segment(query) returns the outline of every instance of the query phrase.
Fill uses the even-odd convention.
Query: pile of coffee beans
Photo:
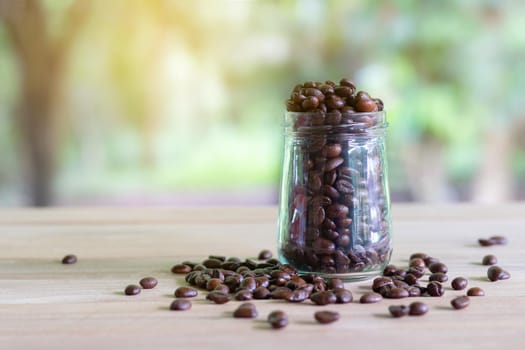
[[[285,151],[290,153],[292,175],[284,177],[281,198],[279,255],[281,259],[303,271],[330,275],[380,271],[391,257],[389,203],[384,164],[384,134],[385,123],[382,100],[372,98],[364,91],[357,92],[354,84],[346,78],[337,83],[331,82],[306,82],[295,87],[286,105],[289,112],[286,123],[286,131],[293,140]]]

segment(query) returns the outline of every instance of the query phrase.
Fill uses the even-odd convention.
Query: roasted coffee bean
[[[389,277],[378,277],[373,280],[372,290],[375,292],[379,292],[380,289],[385,286],[392,286],[393,284],[393,282],[391,278]]]
[[[310,294],[307,289],[301,288],[299,288],[292,291],[284,296],[284,299],[290,302],[302,302],[307,299],[309,298]]]
[[[157,286],[158,282],[156,278],[152,277],[143,277],[139,282],[140,285],[145,289],[151,289]]]
[[[482,238],[478,239],[479,244],[482,246],[492,246],[494,243],[488,239],[485,239]]]
[[[425,273],[425,269],[424,268],[412,266],[413,267],[410,267],[407,273],[412,275],[417,279],[421,278],[424,274]]]
[[[253,295],[251,291],[245,289],[241,289],[234,295],[234,299],[238,301],[242,301],[251,300],[253,299]]]
[[[170,310],[178,311],[182,311],[190,309],[192,305],[190,301],[189,300],[181,299],[177,299],[173,301],[170,306]]]
[[[212,259],[221,260],[219,261],[224,262],[226,259],[226,257],[221,255],[210,255],[209,254],[208,259]]]
[[[484,296],[485,294],[484,290],[478,287],[472,287],[467,291],[467,295],[470,296]]]
[[[255,318],[259,315],[254,304],[250,303],[242,303],[233,313],[234,318]]]
[[[364,304],[371,303],[376,303],[382,300],[383,299],[382,295],[374,292],[367,292],[360,297],[360,303]]]
[[[258,259],[261,260],[267,260],[271,258],[272,258],[273,255],[271,251],[266,249],[259,252]]]
[[[423,259],[427,267],[428,267],[432,264],[434,263],[438,263],[439,261],[439,259],[431,256],[427,256],[427,257]]]
[[[426,267],[426,265],[423,259],[421,258],[412,258],[409,263],[409,267],[415,267],[413,268],[423,269],[423,271]]]
[[[278,329],[286,327],[288,324],[288,318],[285,312],[280,310],[276,310],[269,313],[267,320],[274,329]]]
[[[426,314],[428,312],[429,308],[427,305],[421,302],[414,302],[409,305],[409,315],[416,316],[418,316]]]
[[[502,268],[498,266],[495,265],[490,267],[487,271],[488,280],[493,281],[509,279],[510,277],[510,273]]]
[[[266,287],[262,287],[263,286],[255,288],[252,293],[254,299],[262,300],[263,299],[268,299],[270,296],[270,292]]]
[[[422,295],[421,290],[420,288],[415,286],[412,286],[407,289],[410,298],[411,297],[418,297]]]
[[[324,324],[332,323],[336,321],[340,318],[340,314],[337,312],[329,311],[325,310],[323,311],[319,311],[315,312],[314,317],[319,323]]]
[[[335,295],[337,304],[344,304],[349,303],[353,301],[353,295],[351,291],[343,288],[337,288],[332,291]]]
[[[223,281],[220,280],[222,279],[216,278],[211,278],[207,281],[206,286],[206,290],[210,291],[214,290],[217,286],[221,285]]]
[[[393,287],[388,289],[383,296],[390,299],[396,299],[405,298],[409,296],[409,293],[407,289],[405,289],[397,287]]]
[[[494,255],[487,255],[483,257],[482,262],[483,265],[493,265],[497,264],[498,261],[496,256]]]
[[[439,273],[437,272],[446,273],[448,272],[448,267],[444,264],[440,262],[435,262],[433,263],[432,263],[428,266],[429,270],[433,273]]]
[[[496,236],[491,236],[489,239],[490,242],[494,245],[506,245],[508,242],[507,238],[503,236],[499,236],[500,235]]]
[[[462,290],[466,288],[468,284],[468,280],[466,278],[462,277],[457,277],[453,279],[451,283],[451,287],[455,290]]]
[[[203,261],[202,264],[203,265],[207,268],[220,268],[222,263],[222,261],[218,259],[212,258],[210,260],[210,258]]]
[[[62,264],[75,264],[77,261],[78,260],[76,255],[71,254],[67,254],[69,255],[64,256],[62,260]]]
[[[132,284],[126,287],[124,291],[125,295],[136,295],[140,293],[141,292],[141,288],[138,285]]]
[[[388,277],[389,276],[393,276],[397,273],[395,272],[399,269],[394,265],[390,264],[385,267],[383,271],[383,275]]]
[[[463,309],[470,305],[470,300],[468,296],[460,296],[455,298],[451,301],[451,304],[454,309]]]
[[[344,288],[344,284],[342,280],[338,278],[331,278],[326,282],[327,286],[329,289],[333,289]]]
[[[408,285],[413,285],[418,283],[418,277],[417,277],[413,274],[409,272],[405,277],[404,280]]]
[[[323,292],[319,292],[313,293],[310,297],[311,301],[318,305],[324,305],[331,304],[335,303],[337,299],[335,295],[332,291],[321,291]]]
[[[441,272],[435,272],[437,273],[432,273],[429,277],[429,281],[436,281],[442,283],[448,281],[448,277],[445,273]]]
[[[219,284],[221,285],[216,286],[214,290],[212,291],[216,291],[221,292],[226,294],[229,293],[230,290],[229,287],[223,284]]]
[[[379,110],[374,100],[370,99],[359,99],[356,104],[355,108],[357,112],[371,112]]]
[[[184,264],[177,264],[172,267],[171,272],[177,274],[184,274],[189,273],[192,269],[192,267],[188,265]]]
[[[231,300],[231,296],[225,293],[220,292],[216,291],[211,291],[206,297],[206,299],[212,301],[217,304],[223,304]]]
[[[240,288],[252,291],[257,287],[256,282],[254,277],[248,277],[244,278],[240,285]]]
[[[194,297],[198,295],[198,293],[196,289],[190,287],[186,287],[182,286],[183,287],[178,287],[175,291],[174,295],[178,298],[189,298]]]
[[[291,295],[292,291],[290,288],[284,287],[277,287],[277,288],[273,290],[270,294],[270,297],[273,299],[286,299]]]
[[[404,305],[390,305],[388,309],[393,318],[397,318],[405,316],[409,314],[409,312],[410,308],[408,306]]]
[[[438,282],[434,281],[430,282],[429,282],[426,288],[426,292],[427,292],[429,296],[434,297],[439,297],[443,295],[445,291],[443,286]]]

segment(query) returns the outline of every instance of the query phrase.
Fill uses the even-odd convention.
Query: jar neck
[[[289,112],[285,113],[284,130],[286,135],[294,136],[325,135],[345,135],[359,137],[384,136],[388,125],[385,111],[361,113],[351,113],[347,112],[343,113],[338,112],[322,113],[311,113]]]

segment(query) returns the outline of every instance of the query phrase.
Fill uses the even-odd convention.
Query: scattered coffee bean
[[[409,260],[417,259],[421,259],[423,260],[429,257],[428,254],[419,252],[417,253],[413,253],[409,258]]]
[[[443,286],[438,282],[434,281],[430,282],[429,282],[426,288],[426,292],[427,292],[429,296],[434,297],[439,297],[443,295],[445,291]]]
[[[484,290],[478,287],[471,287],[467,292],[467,296],[484,296],[485,294]]]
[[[127,295],[136,295],[140,293],[141,292],[141,288],[137,285],[133,284],[126,286],[124,293]]]
[[[482,238],[478,239],[479,244],[482,246],[502,245],[506,245],[508,242],[507,238],[503,236],[491,236],[490,238],[486,239]]]
[[[336,297],[336,303],[339,304],[344,304],[349,303],[353,301],[353,295],[351,291],[343,288],[338,288],[333,290]]]
[[[220,292],[216,291],[211,291],[206,297],[206,299],[212,301],[217,304],[223,304],[228,302],[231,300],[231,296],[225,293]]]
[[[274,329],[278,329],[286,327],[288,323],[288,318],[285,312],[280,310],[277,310],[273,311],[269,314],[267,319],[270,324]]]
[[[258,258],[260,260],[267,260],[273,257],[272,251],[264,249],[266,250],[263,250],[259,253]]]
[[[184,264],[176,264],[171,268],[172,273],[179,274],[186,274],[192,271],[192,267],[188,265]]]
[[[451,304],[454,309],[463,309],[470,305],[470,300],[468,296],[460,296],[455,298],[451,301]]]
[[[340,314],[337,312],[330,311],[324,310],[326,311],[319,311],[315,312],[314,317],[319,323],[323,324],[327,324],[332,323],[336,321],[340,318]]]
[[[488,246],[492,246],[493,244],[489,239],[485,239],[482,238],[478,239],[478,241],[480,245],[485,247]]]
[[[178,311],[182,311],[190,309],[192,305],[190,301],[189,300],[181,299],[177,299],[173,301],[170,306],[170,310]]]
[[[406,289],[398,287],[394,287],[387,289],[384,294],[380,294],[386,298],[392,299],[396,299],[405,298],[409,296],[408,288]]]
[[[360,297],[360,303],[366,304],[367,303],[376,303],[382,300],[383,299],[382,295],[374,292],[367,292]]]
[[[158,282],[156,278],[152,277],[143,277],[139,282],[140,285],[145,289],[151,289],[157,286]]]
[[[390,305],[388,309],[393,318],[397,318],[405,316],[409,314],[409,312],[410,308],[408,306],[404,305]]]
[[[258,287],[251,293],[253,294],[253,298],[259,300],[271,298],[270,297],[271,292],[268,289],[268,288],[261,286],[262,287]]]
[[[435,272],[437,273],[432,273],[429,277],[429,281],[436,281],[442,283],[448,281],[448,277],[445,273],[441,272]]]
[[[288,294],[286,295],[284,299],[290,302],[302,302],[309,298],[310,294],[307,289],[301,288],[299,288],[292,291]]]
[[[233,317],[236,318],[255,318],[259,315],[254,304],[250,303],[242,303],[233,313]]]
[[[490,267],[487,271],[487,275],[490,281],[504,280],[510,278],[510,273],[502,268],[498,266],[495,265]]]
[[[194,297],[198,295],[198,293],[196,289],[190,287],[186,287],[182,286],[177,288],[174,293],[175,297],[180,298],[189,298]]]
[[[226,294],[229,293],[229,287],[223,284],[216,286],[214,290],[212,291],[215,291],[222,292]]]
[[[438,272],[446,274],[448,271],[448,267],[444,264],[440,262],[436,262],[432,263],[428,266],[429,270],[433,273],[438,273]]]
[[[318,305],[324,305],[336,303],[337,299],[335,295],[332,291],[321,291],[323,292],[319,292],[313,293],[310,297],[311,301]]]
[[[409,305],[409,315],[416,316],[418,316],[426,314],[428,312],[429,308],[427,305],[421,302],[414,302]]]
[[[77,261],[77,256],[72,254],[67,254],[69,255],[64,256],[62,260],[62,264],[75,264]]]
[[[253,299],[253,295],[250,291],[245,289],[241,289],[234,295],[234,299],[238,301],[242,301],[251,300]]]
[[[483,265],[493,265],[497,264],[498,261],[496,256],[494,255],[487,255],[483,257],[482,262]]]
[[[452,280],[451,285],[454,290],[462,290],[466,288],[468,284],[468,280],[466,278],[462,277],[457,277]]]

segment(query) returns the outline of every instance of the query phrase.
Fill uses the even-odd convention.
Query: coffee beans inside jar
[[[357,280],[367,278],[381,271],[388,262],[391,254],[390,239],[390,204],[386,168],[384,137],[387,125],[382,101],[372,97],[364,91],[357,91],[356,86],[346,78],[337,83],[331,82],[308,82],[296,86],[286,104],[288,112],[285,119],[285,150],[280,197],[279,226],[279,255],[282,260],[305,272],[313,272],[329,276],[336,275],[345,280]]]

